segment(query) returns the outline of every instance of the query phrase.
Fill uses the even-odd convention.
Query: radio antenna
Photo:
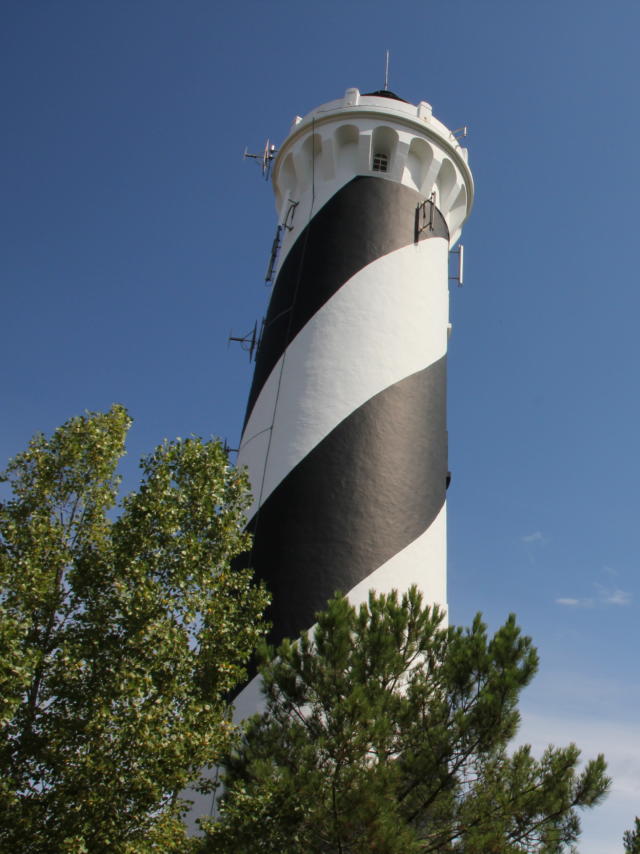
[[[388,91],[389,87],[388,82],[389,84],[389,61],[390,53],[388,48],[385,53],[385,68],[384,91]]]
[[[257,161],[261,168],[262,173],[266,180],[268,180],[270,174],[271,166],[277,152],[276,146],[267,139],[262,154],[253,154],[248,152],[246,147],[244,153],[244,158],[253,159]]]

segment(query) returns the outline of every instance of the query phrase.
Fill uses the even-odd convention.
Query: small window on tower
[[[388,161],[389,159],[387,154],[380,153],[376,153],[373,157],[372,171],[387,172],[388,170]]]

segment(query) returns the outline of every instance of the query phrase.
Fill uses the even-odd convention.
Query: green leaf
[[[139,490],[126,497],[117,511],[118,465],[131,421],[123,406],[114,406],[108,413],[88,413],[67,422],[48,438],[38,434],[1,476],[12,486],[12,497],[0,505],[0,848],[28,852],[173,852],[192,850],[196,843],[187,839],[181,817],[185,807],[178,794],[188,785],[197,785],[204,767],[215,763],[234,735],[226,695],[244,678],[247,659],[265,631],[262,615],[268,598],[246,570],[232,569],[233,558],[248,548],[244,515],[249,500],[245,476],[230,465],[220,442],[194,438],[165,443],[141,462],[143,477]]]

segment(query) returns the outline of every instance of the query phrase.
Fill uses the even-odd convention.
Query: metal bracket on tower
[[[449,280],[457,281],[459,287],[463,285],[464,261],[464,246],[460,243],[457,249],[451,250],[449,254],[458,255],[458,270],[457,275],[449,276]]]
[[[255,159],[261,167],[261,170],[265,180],[268,180],[270,173],[272,162],[277,152],[277,147],[268,140],[267,138],[262,154],[250,154],[246,147],[244,153],[244,158]]]
[[[252,361],[255,352],[259,344],[259,340],[257,332],[257,321],[254,325],[253,330],[243,336],[234,336],[231,332],[228,338],[228,343],[233,342],[231,341],[240,343],[242,349],[249,354],[250,361]]]
[[[424,200],[417,208],[416,217],[416,237],[426,229],[433,231],[434,227],[435,211],[436,208],[435,203],[436,195],[434,190],[428,199]]]
[[[289,200],[289,206],[282,224],[277,226],[276,233],[272,245],[269,262],[265,279],[265,283],[271,283],[273,280],[277,259],[282,242],[282,232],[284,228],[289,231],[293,230],[293,221],[296,209],[299,203],[298,201]]]
[[[293,230],[293,221],[296,209],[299,203],[298,201],[294,201],[290,199],[289,202],[289,207],[286,215],[284,219],[283,226],[289,231]]]
[[[451,135],[458,140],[461,138],[466,138],[468,134],[468,126],[465,125],[453,131],[451,131]]]
[[[281,244],[281,235],[283,227],[282,225],[278,225],[276,231],[271,250],[270,258],[265,278],[265,282],[268,283],[272,282],[278,254]]]

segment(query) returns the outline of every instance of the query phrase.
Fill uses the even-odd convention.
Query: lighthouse
[[[455,135],[433,116],[429,103],[410,104],[387,89],[367,94],[351,87],[340,97],[295,120],[274,161],[272,175],[279,224],[267,276],[274,284],[258,347],[237,462],[247,468],[254,498],[247,517],[254,544],[247,560],[272,593],[272,644],[310,628],[334,591],[342,591],[357,606],[372,588],[380,593],[417,584],[427,601],[446,608],[446,491],[448,483],[446,407],[446,363],[449,322],[450,257],[473,201],[473,182],[465,150]],[[255,711],[257,684],[249,684],[235,700],[240,717]]]
[[[462,252],[449,264],[473,201],[473,179],[457,135],[434,117],[429,103],[411,104],[386,89],[366,94],[350,87],[343,96],[297,118],[274,159],[272,173],[278,224],[267,276],[274,286],[260,336],[237,462],[248,470],[253,497],[246,526],[253,536],[252,550],[241,558],[272,593],[270,642],[276,644],[314,626],[315,615],[338,590],[356,606],[366,600],[371,589],[381,593],[418,586],[427,602],[446,608],[446,492],[449,480],[446,414],[446,356],[451,327],[449,316],[450,265],[461,279]],[[235,696],[235,719],[242,720],[261,708],[260,677],[255,677]],[[189,793],[197,802],[188,822],[216,801]]]

